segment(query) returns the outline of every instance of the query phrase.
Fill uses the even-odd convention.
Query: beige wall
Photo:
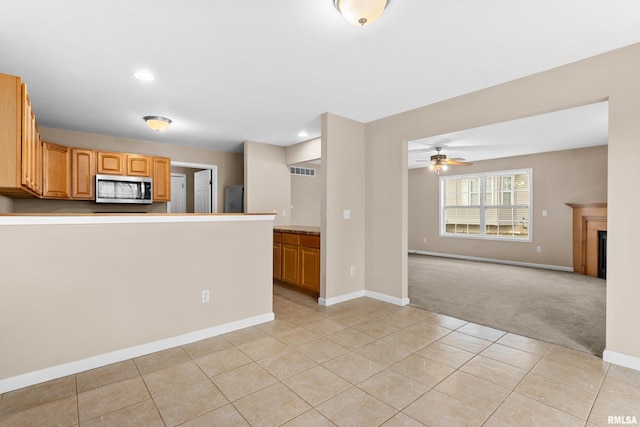
[[[286,147],[286,164],[290,165],[316,160],[321,158],[321,138],[316,138],[311,140]]]
[[[229,222],[72,225],[0,225],[0,276],[0,325],[0,342],[4,343],[0,356],[0,380],[45,368],[157,341],[272,312],[272,221]],[[211,302],[201,303],[201,289],[210,289]]]
[[[317,175],[313,176],[304,176],[291,174],[291,203],[292,207],[291,214],[291,225],[297,225],[314,226],[321,227],[321,204],[322,182],[322,165],[311,163],[300,163],[295,166],[315,169]]]
[[[239,185],[243,183],[244,174],[243,154],[231,153],[177,145],[115,137],[42,127],[40,131],[43,140],[65,145],[70,147],[143,154],[166,157],[174,161],[218,166],[218,212],[223,212],[224,204],[224,187],[234,185]]]
[[[439,178],[426,168],[410,169],[408,176],[408,248],[412,250],[522,262],[572,268],[572,209],[565,203],[607,202],[607,146],[588,148],[475,162],[471,167],[454,167],[448,171],[447,175],[487,172],[529,168],[533,169],[533,198],[531,222],[533,233],[533,242],[510,242],[490,240],[451,238],[439,237]],[[543,248],[541,253],[536,252],[536,246]],[[542,210],[547,210],[547,216],[542,216]]]
[[[244,145],[245,177],[245,211],[250,212],[260,212],[277,213],[275,225],[291,225],[291,181],[289,168],[286,164],[286,151],[284,147],[250,141],[246,141]]]
[[[72,201],[60,200],[38,199],[14,199],[14,213],[26,213],[30,214],[39,213],[84,213],[107,212],[156,213],[167,213],[167,203],[154,203],[149,205],[139,204],[134,204],[128,205],[103,203],[97,204],[92,201]]]
[[[13,199],[10,198],[5,196],[0,195],[0,213],[12,213],[13,211]]]
[[[629,183],[640,182],[640,170],[637,166],[640,156],[640,78],[640,43],[628,47],[564,66],[366,124],[367,143],[366,158],[366,243],[367,289],[394,296],[405,296],[407,291],[406,254],[408,247],[407,233],[408,215],[406,156],[407,141],[558,110],[609,99],[609,127],[608,210],[607,329],[606,346],[609,351],[640,358],[640,344],[635,326],[640,324],[640,312],[637,308],[640,292],[634,267],[640,230],[630,227],[640,207],[640,199],[628,197]]]
[[[321,233],[321,298],[328,299],[355,292],[364,291],[365,287],[364,273],[365,235],[365,160],[362,154],[365,149],[365,128],[363,124],[331,114],[323,114],[322,119],[322,168],[323,168]],[[343,210],[350,210],[350,219],[343,219]],[[351,275],[350,268],[355,267],[355,275]]]

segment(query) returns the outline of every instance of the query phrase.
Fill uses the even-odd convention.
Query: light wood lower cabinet
[[[71,155],[71,151],[69,147],[64,146],[48,142],[43,142],[42,154],[43,170],[43,185],[42,198],[53,198],[68,199],[70,195]]]
[[[320,291],[320,236],[304,234],[274,232],[274,278],[283,282],[289,284],[317,293]]]
[[[319,292],[320,286],[320,250],[317,248],[313,248],[302,246],[300,248],[300,286],[313,291]]]
[[[273,277],[277,280],[281,280],[282,276],[282,266],[281,247],[282,249],[281,240],[281,233],[273,233]]]

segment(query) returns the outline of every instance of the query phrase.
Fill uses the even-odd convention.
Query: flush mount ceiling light
[[[171,120],[165,117],[157,116],[145,116],[143,118],[149,127],[155,131],[161,131],[167,129],[172,122]]]
[[[335,6],[342,15],[346,21],[353,25],[365,26],[374,23],[381,15],[390,2],[392,0],[333,0]]]
[[[144,81],[153,81],[154,79],[154,75],[151,73],[147,71],[139,71],[134,74],[134,76],[138,79]]]

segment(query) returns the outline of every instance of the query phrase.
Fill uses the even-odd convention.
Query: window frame
[[[533,240],[533,168],[518,169],[501,171],[482,172],[467,174],[444,176],[439,176],[439,237],[487,240],[531,243]],[[525,205],[486,205],[486,199],[487,195],[485,186],[487,177],[502,176],[509,175],[514,176],[520,174],[527,174],[529,181],[529,200],[527,208],[528,210],[528,225],[527,223],[528,234],[527,238],[509,236],[505,235],[499,236],[486,234],[486,223],[485,214],[487,207],[492,207],[496,208],[507,207],[513,209],[524,209]],[[450,233],[446,232],[445,213],[445,183],[450,180],[471,179],[478,178],[480,183],[479,196],[480,201],[479,205],[473,205],[459,206],[462,208],[478,207],[480,222],[479,224],[480,234],[476,234]],[[512,201],[515,202],[514,192],[516,188],[511,188]]]

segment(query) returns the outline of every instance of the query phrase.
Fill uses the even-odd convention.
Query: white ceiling
[[[603,145],[608,144],[608,101],[560,111],[492,125],[480,127],[412,141],[408,145],[408,168],[425,167],[430,166],[430,156],[437,153],[436,147],[442,147],[441,153],[450,158],[462,158],[468,161],[477,161],[498,158],[587,147]]]
[[[348,25],[336,11],[331,0],[152,0],[111,0],[107,2],[68,0],[0,0],[0,72],[21,76],[27,82],[40,126],[240,152],[242,140],[251,140],[286,146],[319,136],[321,113],[332,112],[364,123],[551,68],[640,41],[640,1],[636,0],[394,0],[377,23],[363,28]],[[170,129],[159,134],[148,129],[141,118],[146,115],[164,115],[174,120]],[[157,78],[152,82],[141,82],[132,76],[138,70],[150,70]],[[300,130],[308,131],[308,137],[296,136]]]

